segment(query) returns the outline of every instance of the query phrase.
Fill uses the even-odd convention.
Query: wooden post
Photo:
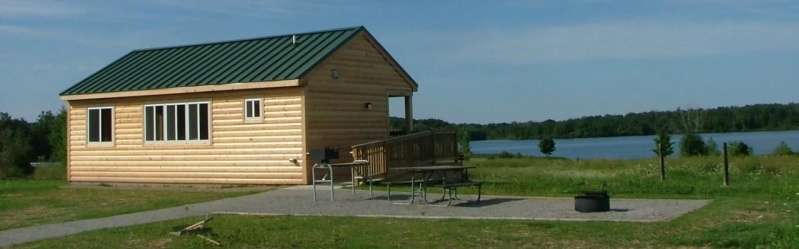
[[[66,165],[64,165],[66,168],[66,177],[68,182],[72,183],[71,176],[71,151],[72,153],[71,146],[71,129],[72,131],[71,124],[71,112],[72,106],[68,100],[67,104],[65,116],[66,116],[66,141],[62,141],[66,147]]]
[[[723,173],[724,186],[729,186],[729,170],[728,155],[727,144],[728,143],[724,142],[722,147],[723,147]]]
[[[432,165],[436,165],[436,134],[434,130],[433,132],[431,128],[431,139],[432,161]]]
[[[413,129],[413,110],[412,105],[413,107],[412,100],[412,96],[406,96],[404,97],[405,103],[405,117],[406,135],[412,133]]]
[[[665,169],[664,154],[663,147],[660,142],[657,145],[658,147],[660,163],[660,177],[661,181],[665,181]]]

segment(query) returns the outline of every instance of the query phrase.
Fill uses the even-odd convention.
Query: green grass
[[[124,190],[112,188],[102,189],[71,189],[59,188],[67,183],[62,180],[14,180],[10,181],[0,181],[0,230],[32,226],[37,225],[103,217],[149,210],[172,207],[230,197],[250,194],[253,192],[193,191],[138,190]]]
[[[465,164],[479,166],[470,172],[470,178],[487,182],[483,193],[495,195],[549,196],[572,196],[583,190],[607,189],[613,198],[658,198],[713,199],[710,205],[670,222],[644,223],[600,222],[559,222],[401,219],[330,217],[297,217],[291,216],[259,217],[224,215],[217,216],[210,224],[215,233],[209,236],[231,248],[401,248],[416,247],[439,248],[757,248],[795,248],[799,242],[799,156],[736,158],[731,160],[731,187],[722,186],[721,158],[675,158],[667,160],[667,181],[659,181],[659,167],[655,159],[628,160],[574,160],[531,158],[473,158]],[[201,218],[190,218],[116,229],[104,230],[26,244],[20,248],[203,248],[211,245],[195,236],[175,237],[167,234],[172,226],[192,224]]]
[[[214,233],[208,236],[229,248],[647,248],[730,247],[753,248],[757,246],[769,246],[773,248],[791,248],[799,242],[796,224],[787,221],[797,221],[796,214],[786,212],[782,202],[766,204],[760,200],[722,198],[702,210],[686,215],[673,222],[659,223],[574,222],[491,221],[482,220],[434,220],[367,218],[278,216],[270,217],[219,215],[209,224]],[[211,246],[206,242],[194,236],[175,237],[167,234],[173,226],[187,225],[202,219],[197,217],[123,228],[91,232],[63,238],[30,243],[18,248],[199,248]],[[796,205],[796,200],[792,200],[792,205]]]

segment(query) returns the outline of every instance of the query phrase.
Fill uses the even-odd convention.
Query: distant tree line
[[[461,144],[466,144],[470,141],[499,139],[581,138],[644,135],[652,135],[658,133],[674,133],[691,134],[703,132],[733,132],[787,130],[799,129],[799,103],[787,104],[761,104],[739,107],[735,106],[710,109],[701,109],[666,111],[655,111],[617,115],[591,116],[560,121],[548,120],[540,122],[524,122],[477,124],[455,124],[437,119],[414,120],[414,130],[443,129],[451,129],[460,131]],[[55,113],[49,111],[41,112],[35,122],[29,122],[21,118],[14,118],[5,112],[0,112],[0,179],[4,179],[25,176],[33,172],[30,162],[66,162],[66,112],[64,108]],[[704,142],[700,136],[697,140],[698,155],[713,154],[714,142],[710,141],[710,146],[701,146],[700,142]],[[404,131],[404,119],[391,117],[390,126],[393,131]],[[784,145],[775,149],[775,154],[795,154],[791,149]],[[747,151],[751,149],[739,144],[734,144],[736,150]],[[543,144],[545,149],[554,151],[554,145]]]
[[[30,165],[31,162],[58,162],[65,163],[66,159],[66,111],[62,108],[59,112],[55,114],[50,111],[42,112],[38,117],[36,121],[31,123],[21,118],[12,118],[8,113],[0,112],[0,179],[6,179],[26,176],[33,172],[33,168]]]
[[[478,124],[469,123],[463,124],[456,124],[437,119],[414,120],[414,130],[441,129],[451,129],[468,133],[472,141],[485,140],[517,140],[551,138],[576,138],[653,135],[659,132],[675,134],[686,132],[686,112],[701,114],[697,117],[692,117],[689,132],[703,133],[765,131],[790,130],[799,129],[799,104],[795,103],[787,104],[762,104],[739,106],[722,107],[710,109],[698,109],[666,111],[653,111],[620,115],[589,116],[559,121],[554,120],[502,123]],[[399,131],[404,130],[404,119],[391,117],[390,122],[392,130]]]

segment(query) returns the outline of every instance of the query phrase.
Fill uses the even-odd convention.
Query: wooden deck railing
[[[457,133],[454,131],[436,131],[431,130],[425,131],[352,146],[352,154],[355,160],[367,160],[371,163],[368,169],[368,174],[386,177],[390,168],[424,165],[435,165],[437,162],[453,160],[458,157]]]

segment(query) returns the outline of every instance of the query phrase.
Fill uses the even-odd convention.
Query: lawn
[[[163,208],[172,207],[230,197],[252,194],[254,192],[201,191],[135,190],[124,190],[111,187],[96,189],[66,189],[60,187],[68,184],[62,180],[12,180],[10,181],[0,181],[0,230],[4,230],[37,225],[86,219],[96,218]]]
[[[615,198],[660,198],[713,199],[710,205],[670,222],[645,223],[448,220],[276,216],[255,217],[251,216],[218,215],[209,225],[215,230],[210,237],[231,248],[401,248],[416,247],[439,248],[743,248],[796,248],[799,239],[799,156],[736,158],[731,160],[731,187],[722,186],[720,158],[676,158],[667,160],[667,181],[659,181],[659,169],[655,159],[627,160],[570,160],[527,158],[473,158],[467,164],[479,166],[469,176],[487,182],[484,193],[499,195],[545,196],[572,196],[585,189],[605,189]],[[96,231],[55,239],[24,244],[20,248],[199,248],[211,246],[208,242],[193,236],[176,237],[167,234],[173,226],[191,224],[201,218],[197,217],[115,229]]]
[[[277,216],[270,217],[219,215],[209,223],[215,233],[209,236],[229,248],[662,248],[727,247],[752,248],[760,245],[775,248],[793,248],[799,241],[799,230],[796,226],[797,216],[786,212],[783,203],[766,203],[758,200],[722,198],[707,207],[671,222],[656,223],[576,222],[486,221],[474,220],[437,220]],[[178,237],[167,234],[173,226],[190,224],[201,219],[197,217],[122,228],[90,232],[62,238],[31,243],[17,248],[197,248],[210,247],[209,243],[197,237],[191,236]],[[797,205],[796,200],[792,200],[791,205]]]

